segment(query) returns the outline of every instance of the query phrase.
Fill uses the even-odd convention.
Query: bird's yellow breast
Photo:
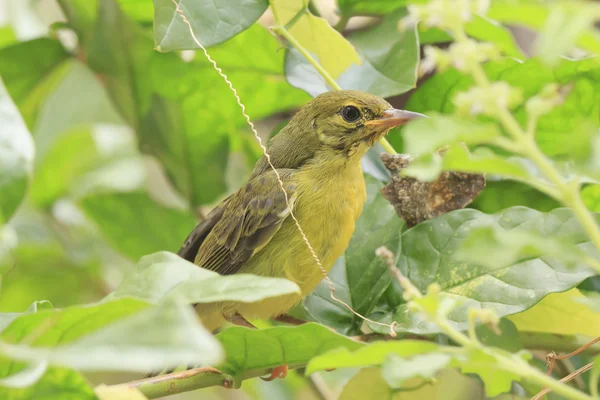
[[[350,162],[336,159],[306,167],[297,173],[294,179],[297,184],[297,197],[294,209],[294,213],[309,241],[319,258],[325,271],[329,272],[336,259],[344,252],[354,231],[355,223],[361,212],[366,198],[365,182],[359,162]],[[266,276],[287,278],[298,284],[302,291],[302,297],[308,294],[323,279],[323,275],[292,218],[287,218],[280,229],[263,249],[252,257],[241,272]],[[265,300],[252,306],[238,305],[238,312],[248,317],[268,318],[285,312],[300,300],[299,296],[291,295]]]

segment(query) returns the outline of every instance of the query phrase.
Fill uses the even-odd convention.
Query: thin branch
[[[239,388],[243,380],[254,378],[267,375],[271,372],[271,368],[265,368],[248,370],[234,377],[215,368],[211,367],[203,367],[182,371],[167,374],[139,380],[116,386],[126,386],[138,389],[142,393],[149,399],[153,399],[208,387],[219,386],[226,388]],[[289,369],[295,369],[306,366],[304,364],[292,364],[288,365]]]
[[[321,400],[334,400],[336,397],[323,379],[321,375],[317,373],[312,373],[308,378],[309,384],[313,391],[317,396]]]
[[[564,383],[568,382],[572,380],[589,370],[594,366],[594,362],[590,362],[592,363],[587,364],[570,374],[559,380],[559,382]],[[545,395],[553,391],[547,388],[541,391],[530,399],[533,400],[540,400]]]

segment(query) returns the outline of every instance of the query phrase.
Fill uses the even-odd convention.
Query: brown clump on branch
[[[422,182],[413,178],[401,176],[400,171],[408,166],[413,158],[402,154],[393,155],[385,153],[379,156],[387,169],[392,172],[392,180],[381,191],[383,195],[394,207],[397,214],[411,227],[423,221],[431,219],[454,210],[463,208],[472,202],[484,188],[486,183],[485,175],[448,171],[443,171],[436,180],[431,182]]]

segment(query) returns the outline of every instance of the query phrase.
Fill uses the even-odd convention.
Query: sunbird
[[[422,115],[417,113],[395,109],[382,98],[361,91],[341,90],[321,94],[301,108],[284,128],[268,142],[267,151],[287,194],[287,201],[276,175],[265,156],[258,161],[246,184],[219,204],[188,236],[178,254],[199,266],[223,275],[246,273],[269,277],[281,277],[297,283],[302,293],[269,298],[253,303],[225,302],[196,305],[196,309],[204,325],[210,330],[218,329],[225,321],[251,326],[247,319],[268,319],[283,315],[316,287],[324,277],[290,214],[296,217],[327,273],[347,247],[366,198],[366,188],[360,161],[369,148],[392,129]],[[274,370],[270,379],[285,375],[285,366]]]

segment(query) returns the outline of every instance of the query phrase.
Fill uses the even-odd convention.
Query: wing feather
[[[179,253],[183,257],[202,267],[225,275],[237,273],[243,265],[254,254],[265,246],[279,229],[289,214],[290,210],[273,171],[267,171],[251,180],[243,187],[224,201],[211,212],[206,220],[200,223],[189,236]],[[293,179],[294,171],[290,169],[282,169],[278,171],[284,183],[285,190],[292,205],[296,197],[296,187]]]

